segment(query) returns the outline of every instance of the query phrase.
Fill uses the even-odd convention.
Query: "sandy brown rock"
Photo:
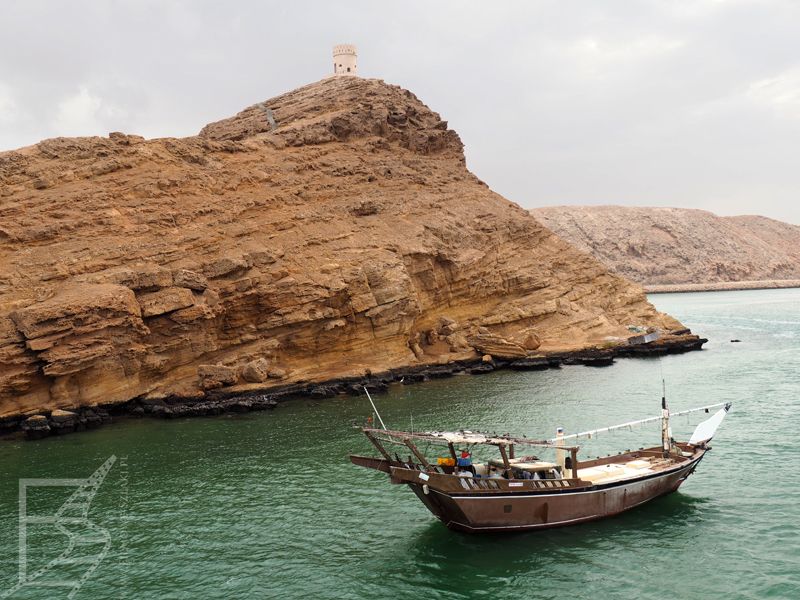
[[[759,216],[720,217],[709,212],[691,209],[606,206],[565,206],[534,209],[531,213],[550,229],[579,248],[590,253],[616,273],[648,286],[655,286],[688,284],[692,285],[767,280],[800,280],[800,227]]]
[[[171,287],[138,296],[138,301],[141,308],[142,317],[149,317],[164,314],[186,308],[194,305],[194,296],[190,289],[178,287]]]
[[[175,286],[182,287],[201,292],[205,291],[208,286],[208,282],[205,276],[190,270],[184,269],[180,269],[174,276],[174,282]]]
[[[214,389],[235,384],[238,379],[238,373],[237,369],[229,366],[221,365],[200,365],[198,368],[199,386],[204,390]]]
[[[215,388],[232,391],[374,373],[391,368],[479,358],[483,353],[516,356],[583,349],[627,336],[630,324],[679,331],[681,324],[651,307],[640,290],[561,240],[516,205],[495,194],[466,169],[460,137],[410,92],[375,80],[340,78],[321,81],[253,106],[231,118],[208,125],[197,137],[147,140],[114,132],[109,138],[56,138],[0,156],[0,415],[24,414],[139,398],[195,397]],[[271,108],[278,126],[271,128],[263,107]],[[262,358],[269,361],[264,380]]]
[[[269,361],[264,358],[260,358],[246,364],[242,371],[242,377],[245,381],[253,383],[259,383],[267,381],[269,377]]]
[[[523,346],[500,336],[489,333],[478,333],[468,338],[468,343],[475,348],[477,352],[504,359],[513,359],[526,357],[529,351]]]

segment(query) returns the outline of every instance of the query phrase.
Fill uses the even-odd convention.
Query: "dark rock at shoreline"
[[[383,393],[388,392],[389,388],[389,383],[383,382],[375,382],[373,383],[369,383],[365,386],[370,393]]]
[[[617,356],[653,356],[669,354],[678,354],[702,349],[702,346],[709,340],[706,338],[694,338],[664,344],[661,340],[645,344],[628,346],[623,346],[614,349]]]
[[[82,410],[82,417],[87,429],[92,429],[100,427],[104,421],[102,414],[103,412],[110,421],[110,417],[106,411],[99,412],[89,408]]]
[[[237,413],[244,413],[252,411],[252,401],[246,398],[240,398],[225,404],[225,409]]]
[[[58,409],[54,410],[48,415],[35,415],[24,420],[19,420],[20,425],[19,429],[25,433],[27,439],[39,439],[52,435],[62,435],[96,428],[111,421],[111,417],[107,410],[98,407],[94,408],[84,407],[72,412]]]
[[[57,435],[61,435],[74,432],[78,428],[79,424],[78,414],[73,412],[55,409],[51,414],[49,420],[51,431]]]
[[[264,395],[255,397],[251,401],[251,406],[252,410],[257,411],[272,409],[276,407],[278,403],[274,400],[268,396]]]
[[[329,398],[338,395],[342,391],[339,386],[331,385],[325,386],[324,384],[319,386],[315,386],[310,390],[309,395],[312,398],[316,399]]]
[[[8,434],[20,430],[21,427],[24,421],[23,417],[10,417],[6,418],[0,419],[0,435]]]
[[[449,365],[442,365],[444,366],[429,369],[426,373],[427,377],[431,379],[436,379],[452,377],[456,373],[456,369],[453,368]]]
[[[171,398],[164,400],[141,399],[137,402],[131,403],[128,410],[129,414],[138,416],[149,415],[168,419],[219,415],[226,413],[243,413],[270,409],[276,407],[278,402],[268,395],[255,395],[251,396],[237,396],[229,398],[218,398],[198,400],[183,400],[176,398]]]
[[[428,378],[424,372],[412,372],[405,375],[401,381],[403,384],[408,385],[415,383],[425,382]]]
[[[509,368],[516,370],[542,370],[550,368],[550,361],[545,357],[533,357],[516,360],[509,364]]]
[[[49,436],[51,434],[51,430],[49,422],[46,416],[42,415],[34,415],[25,420],[22,424],[22,428],[28,440],[34,440]]]
[[[600,367],[611,366],[614,361],[614,357],[613,353],[610,352],[606,353],[600,353],[588,356],[578,358],[580,364],[587,366]]]
[[[348,378],[312,384],[302,382],[271,389],[268,393],[258,392],[229,396],[223,391],[209,391],[204,398],[185,398],[174,396],[163,398],[140,398],[117,404],[108,404],[92,408],[82,408],[75,411],[53,411],[53,415],[36,415],[32,417],[8,417],[0,421],[0,434],[22,430],[28,439],[39,439],[50,435],[95,428],[112,421],[112,414],[139,417],[182,418],[219,415],[225,413],[241,413],[273,409],[281,402],[296,398],[324,399],[347,393],[356,396],[363,396],[365,386],[371,394],[388,391],[390,383],[408,384],[449,377],[459,373],[482,374],[505,368],[520,370],[537,370],[559,367],[563,364],[572,365],[606,366],[613,363],[615,357],[650,356],[699,350],[708,339],[698,338],[665,343],[661,341],[632,346],[618,346],[610,349],[513,360],[493,359],[486,361],[481,359],[403,369],[357,378]]]

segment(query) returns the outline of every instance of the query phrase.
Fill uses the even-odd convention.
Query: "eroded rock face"
[[[198,369],[199,385],[201,389],[206,390],[214,389],[235,384],[238,380],[238,372],[236,368],[219,364],[221,365],[200,365]]]
[[[194,296],[191,289],[177,287],[169,287],[160,290],[140,295],[137,299],[139,303],[143,317],[150,317],[164,314],[191,307],[194,305]]]
[[[466,169],[460,137],[411,93],[376,80],[341,78],[325,80],[266,101],[278,124],[272,129],[261,104],[207,127],[195,138],[151,140],[116,133],[107,138],[55,138],[0,157],[0,417],[140,398],[192,397],[374,373],[391,368],[480,358],[483,354],[521,358],[585,348],[627,336],[630,324],[678,332],[680,323],[654,310],[640,290],[552,234],[521,208],[490,191]]]
[[[646,285],[701,284],[725,282],[800,280],[800,227],[760,216],[721,217],[709,212],[695,209],[606,206],[565,206],[534,209],[532,214],[553,231],[579,248],[592,254],[616,273]]]

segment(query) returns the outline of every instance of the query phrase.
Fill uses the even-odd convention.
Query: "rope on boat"
[[[384,430],[388,430],[387,429],[374,403],[370,395],[366,386],[362,386],[364,390],[381,425]]]
[[[629,428],[636,426],[661,420],[662,416],[653,417],[624,423],[617,425],[566,435],[559,439],[573,439],[583,437],[590,437],[596,434],[624,428]],[[672,413],[671,412],[670,417],[685,415],[695,412],[702,411],[707,411],[714,408],[724,407],[727,403],[724,402],[715,404],[686,410]],[[558,440],[554,438],[549,442],[554,443]]]

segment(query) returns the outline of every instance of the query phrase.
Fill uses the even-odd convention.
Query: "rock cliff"
[[[691,284],[713,284],[726,282],[773,281],[800,280],[800,227],[760,216],[721,217],[706,211],[692,209],[607,206],[563,206],[542,208],[531,211],[534,216],[554,232],[579,248],[592,254],[614,272],[647,286]]]
[[[607,271],[599,262],[562,241],[516,205],[495,194],[466,169],[460,137],[410,92],[377,80],[344,78],[324,80],[253,106],[235,116],[206,126],[196,137],[152,140],[114,132],[107,138],[58,138],[0,155],[0,416],[173,396],[196,398],[383,371],[390,368],[478,359],[484,354],[517,359],[613,344],[628,334],[627,326],[657,327],[667,332],[666,343],[697,343],[677,321],[653,309],[639,287]]]

